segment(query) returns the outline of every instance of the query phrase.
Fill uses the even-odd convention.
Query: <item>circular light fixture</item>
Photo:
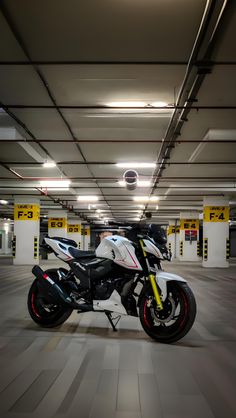
[[[136,189],[138,182],[138,175],[137,171],[133,170],[126,170],[123,176],[123,180],[124,178],[126,188],[131,191]]]

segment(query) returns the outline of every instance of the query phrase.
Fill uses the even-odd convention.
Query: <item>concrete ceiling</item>
[[[55,0],[40,2],[9,0],[0,3],[0,104],[0,198],[8,201],[8,205],[0,205],[0,216],[12,217],[14,195],[40,196],[42,215],[46,215],[50,207],[60,208],[67,206],[71,211],[91,220],[97,220],[96,209],[102,209],[107,219],[132,221],[138,217],[141,203],[134,202],[133,196],[159,196],[158,211],[154,203],[144,206],[163,221],[179,216],[179,212],[191,208],[202,211],[203,195],[228,196],[231,203],[231,218],[236,217],[236,2],[203,0],[124,0],[114,1],[104,0],[59,2]],[[118,184],[125,170],[116,166],[116,162],[158,162],[156,168],[138,168],[140,180],[151,180],[151,186],[137,188],[133,193]],[[71,179],[69,191],[48,190],[45,196],[40,191],[40,179]],[[95,195],[99,197],[96,208],[88,209],[88,203],[78,203],[77,195]],[[108,105],[113,102],[134,102],[132,107],[115,108]],[[58,165],[52,169],[43,168],[44,160],[54,160]],[[153,102],[164,102],[168,105],[161,109],[152,107]],[[138,102],[145,102],[141,109],[134,105]],[[165,145],[170,146],[166,155]]]

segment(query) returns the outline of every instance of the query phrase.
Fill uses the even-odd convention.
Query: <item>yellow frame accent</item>
[[[140,240],[140,244],[142,248],[144,256],[146,257],[147,255],[146,250],[145,252],[144,247],[143,240]]]
[[[154,295],[157,305],[157,309],[160,310],[164,309],[163,308],[162,300],[161,299],[157,286],[154,274],[150,274],[149,276],[149,280],[150,280]]]

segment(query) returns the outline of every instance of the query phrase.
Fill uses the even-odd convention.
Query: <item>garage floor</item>
[[[48,331],[37,327],[28,316],[26,308],[26,296],[32,277],[29,266],[11,266],[7,259],[1,259],[0,265],[0,416],[4,418],[41,417],[118,418],[235,418],[236,412],[236,264],[232,264],[229,269],[204,269],[198,264],[187,264],[172,263],[165,266],[168,271],[181,274],[188,279],[197,299],[198,309],[197,319],[194,327],[184,339],[173,345],[163,345],[153,342],[144,334],[137,318],[123,318],[120,323],[118,333],[112,333],[105,315],[89,313],[81,315],[73,314],[69,320],[58,329]]]

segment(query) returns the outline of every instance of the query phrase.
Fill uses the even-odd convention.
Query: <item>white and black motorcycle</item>
[[[152,338],[159,342],[168,343],[175,342],[187,334],[194,322],[196,314],[196,305],[194,296],[185,279],[177,275],[168,273],[162,270],[160,263],[164,258],[168,258],[168,254],[164,255],[165,248],[159,247],[150,237],[140,234],[138,230],[132,229],[130,239],[117,235],[107,237],[102,240],[95,252],[78,250],[74,241],[64,238],[45,238],[44,248],[49,252],[53,252],[61,260],[65,261],[69,265],[69,270],[63,268],[43,270],[38,266],[34,266],[32,270],[35,277],[28,294],[28,310],[33,320],[42,327],[55,327],[65,322],[75,309],[78,313],[92,311],[105,313],[115,332],[117,323],[113,323],[123,315],[139,316],[144,331]],[[111,316],[116,313],[116,318]]]

